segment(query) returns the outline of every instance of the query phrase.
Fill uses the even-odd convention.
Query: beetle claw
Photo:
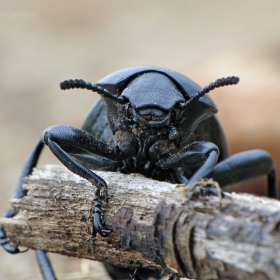
[[[196,184],[190,187],[191,186],[186,185],[186,195],[189,200],[200,197],[213,196],[218,196],[220,199],[224,197],[225,196],[217,182],[211,181],[210,184]]]
[[[96,233],[100,234],[103,237],[107,237],[111,232],[111,230],[104,229],[104,228],[101,216],[101,212],[99,211],[98,211],[94,213],[93,218],[93,232],[94,232],[93,236],[96,236]]]
[[[17,254],[22,252],[18,249],[18,247],[12,245],[7,242],[7,238],[6,240],[1,240],[1,244],[5,251],[11,254]]]
[[[8,242],[8,238],[7,238],[3,228],[4,227],[0,226],[0,244],[4,249],[7,252],[11,254],[14,254],[23,253],[29,250],[29,248],[26,249],[22,251],[20,251],[18,247],[20,242],[20,240],[19,239],[15,247],[14,245],[13,245]]]
[[[102,218],[103,211],[101,207],[102,207],[103,201],[102,203],[102,199],[100,196],[100,189],[97,189],[95,192],[94,202],[95,208],[94,207],[93,224],[93,236],[96,236],[96,233],[100,234],[103,237],[107,237],[111,232],[111,230],[108,230],[104,229]],[[107,188],[105,188],[104,195],[104,199],[107,203],[108,197]]]

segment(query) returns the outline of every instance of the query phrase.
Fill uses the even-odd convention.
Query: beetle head
[[[175,109],[177,104],[184,102],[186,101],[175,85],[170,79],[163,75],[158,73],[145,73],[132,80],[123,91],[120,97],[121,97],[127,100],[129,105],[128,107],[129,113],[135,123],[137,123],[142,127],[149,127],[158,128],[166,126],[169,126],[176,116]]]

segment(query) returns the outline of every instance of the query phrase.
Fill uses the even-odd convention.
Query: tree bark
[[[218,196],[202,196],[196,195],[201,187],[209,185],[219,188],[214,181],[203,181],[198,184],[191,198],[182,185],[171,184],[148,179],[138,174],[125,174],[96,171],[108,183],[109,203],[103,205],[105,228],[113,230],[108,237],[93,236],[91,216],[94,205],[93,199],[95,188],[87,181],[72,173],[63,167],[48,165],[37,169],[27,178],[24,187],[28,192],[24,198],[11,200],[12,207],[20,209],[19,214],[13,218],[2,218],[0,222],[11,242],[15,244],[19,241],[21,246],[83,258],[95,260],[133,269],[140,266],[155,270],[160,270],[163,274],[174,273],[180,276],[204,280],[217,279],[255,279],[280,279],[280,201],[246,194],[228,194],[224,197]]]

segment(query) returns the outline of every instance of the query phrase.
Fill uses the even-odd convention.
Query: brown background
[[[220,110],[218,114],[226,132],[230,148],[232,153],[248,149],[263,148],[272,153],[275,159],[276,166],[280,169],[280,127],[279,116],[280,92],[279,81],[280,59],[280,1],[242,0],[228,1],[218,0],[182,1],[153,0],[147,1],[111,0],[109,1],[46,1],[21,1],[10,3],[1,1],[0,18],[0,118],[1,131],[0,144],[1,149],[0,164],[0,212],[3,213],[9,206],[8,200],[13,194],[21,168],[27,156],[45,128],[55,124],[64,124],[80,127],[87,112],[98,96],[88,91],[73,91],[63,92],[59,90],[59,81],[70,78],[82,78],[93,82],[110,73],[124,67],[139,65],[147,65],[160,66],[178,71],[188,76],[203,86],[220,77],[237,74],[241,79],[240,85],[217,90],[211,93]],[[6,254],[0,247],[0,279],[24,279],[39,278],[33,251],[21,255],[13,256]],[[63,273],[92,271],[96,266],[96,279],[106,279],[101,267],[92,262],[77,260],[59,256],[53,256],[56,271]],[[46,148],[40,164],[57,162]],[[263,193],[264,180],[257,181],[259,193]],[[252,185],[246,185],[244,190],[249,191]],[[21,13],[25,13],[30,17],[23,18]]]

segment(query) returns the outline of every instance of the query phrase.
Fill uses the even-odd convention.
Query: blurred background
[[[80,78],[93,82],[112,72],[128,66],[145,65],[160,66],[181,72],[203,86],[221,77],[232,75],[237,75],[242,79],[237,86],[228,87],[211,92],[211,96],[219,107],[218,115],[225,130],[231,153],[257,148],[265,149],[273,155],[278,172],[280,175],[280,113],[279,109],[280,99],[279,79],[280,67],[280,1],[244,1],[202,0],[198,1],[180,0],[173,1],[161,0],[139,1],[121,0],[93,1],[31,1],[1,1],[0,18],[0,123],[1,127],[0,148],[0,214],[9,208],[9,200],[13,193],[24,161],[45,128],[57,124],[73,125],[80,128],[87,113],[97,98],[97,94],[87,91],[60,91],[59,84],[63,79]],[[21,255],[13,256],[6,253],[0,247],[0,279],[40,279],[38,267],[35,263],[34,252],[30,251]],[[52,255],[53,264],[59,276],[63,274],[63,279],[81,279],[91,273],[92,279],[108,279],[102,267],[97,263],[60,256]],[[263,178],[251,184],[242,185],[242,190],[264,194],[265,179]],[[39,164],[58,163],[46,148]]]

